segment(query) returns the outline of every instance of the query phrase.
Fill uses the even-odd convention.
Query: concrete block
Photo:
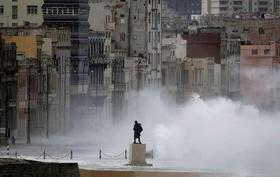
[[[130,144],[129,149],[129,165],[136,166],[143,166],[147,165],[146,162],[146,144]]]

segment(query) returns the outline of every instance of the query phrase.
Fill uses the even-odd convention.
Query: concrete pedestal
[[[130,144],[129,149],[129,164],[127,165],[138,166],[143,166],[147,165],[146,162],[146,145],[144,144]]]

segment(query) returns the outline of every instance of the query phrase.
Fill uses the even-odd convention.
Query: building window
[[[63,8],[58,8],[58,14],[61,15],[63,14]]]
[[[208,69],[208,85],[211,87],[215,86],[214,85],[214,69]]]
[[[17,19],[18,17],[18,6],[14,5],[12,7],[12,19]]]
[[[265,30],[263,28],[259,28],[259,34],[265,34]]]
[[[12,0],[12,2],[17,2],[19,0]]]
[[[19,25],[16,23],[12,23],[12,27],[17,27]]]
[[[121,33],[120,35],[120,39],[121,41],[125,41],[125,33]]]
[[[36,6],[27,6],[27,14],[37,14],[38,13],[38,9],[37,11],[38,7]]]
[[[204,80],[203,77],[204,73],[203,69],[196,69],[198,68],[194,69],[193,73],[194,87],[202,87],[203,85]]]
[[[258,55],[258,49],[252,49],[251,52],[252,55]]]
[[[110,17],[110,15],[106,15],[105,18],[105,20],[107,23],[110,22],[111,15]]]
[[[32,27],[35,27],[39,25],[36,23],[30,23],[31,28]]]
[[[4,6],[0,6],[0,15],[3,15],[4,13]]]
[[[151,54],[149,52],[148,57],[148,63],[150,66],[151,62]]]
[[[270,55],[270,49],[265,49],[264,51],[264,55]]]
[[[111,37],[111,33],[109,32],[105,32],[105,34],[106,38],[110,38]]]
[[[152,27],[153,29],[157,29],[157,23],[158,25],[157,20],[157,15],[154,11],[152,14]]]

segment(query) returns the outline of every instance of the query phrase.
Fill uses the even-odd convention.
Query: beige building
[[[257,12],[270,13],[274,12],[274,0],[224,0],[202,0],[202,13],[203,15],[207,14],[220,15],[227,15],[245,12]]]
[[[186,83],[184,88],[185,92],[186,95],[190,96],[194,93],[198,94],[202,97],[209,97],[217,95],[220,95],[221,85],[220,70],[221,72],[220,64],[215,64],[214,60],[215,59],[210,57],[208,58],[187,58],[187,60],[183,62],[182,72],[185,76]]]
[[[107,0],[89,0],[90,11],[89,12],[89,19],[88,19],[90,27],[90,30],[98,32],[104,32],[106,38],[104,46],[104,50],[107,56],[109,56],[111,52],[111,45],[112,35],[115,29],[115,23],[113,17],[113,10],[112,3]]]
[[[162,91],[165,92],[174,99],[177,96],[178,86],[180,86],[181,80],[181,66],[182,62],[186,57],[186,40],[185,40],[180,36],[182,35],[178,35],[174,32],[165,32],[164,34],[163,32],[162,44],[161,48],[162,54]]]
[[[14,27],[26,25],[35,26],[40,26],[43,22],[42,8],[43,0],[1,0],[0,3],[0,27]]]

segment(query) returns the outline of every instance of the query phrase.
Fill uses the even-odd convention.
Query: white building
[[[172,33],[163,33],[162,44],[162,91],[166,93],[170,96],[175,100],[177,96],[177,93],[180,88],[182,82],[181,73],[181,69],[182,63],[186,58],[186,40],[185,40],[179,35],[174,32]]]
[[[40,26],[43,22],[43,17],[42,10],[43,0],[1,0],[0,3],[0,27],[14,27],[26,25],[35,26]]]
[[[220,15],[218,14],[224,15],[228,15],[237,13],[248,12],[257,12],[270,13],[274,12],[274,0],[202,0],[202,13],[203,15],[207,14]]]

